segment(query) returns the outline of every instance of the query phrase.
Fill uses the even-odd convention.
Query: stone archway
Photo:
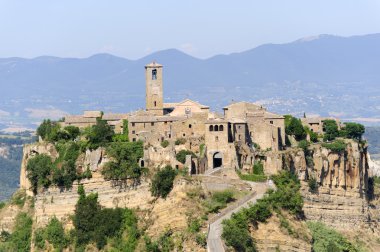
[[[222,154],[220,152],[216,152],[215,154],[214,152],[213,159],[213,168],[217,168],[222,167],[223,163],[223,161]]]

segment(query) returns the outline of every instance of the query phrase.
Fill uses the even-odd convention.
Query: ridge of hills
[[[79,113],[87,109],[97,109],[115,112],[128,112],[144,106],[145,87],[144,72],[144,65],[154,60],[164,65],[164,91],[165,101],[170,102],[190,98],[209,105],[214,109],[220,109],[233,100],[257,101],[277,113],[301,115],[305,112],[309,115],[337,116],[343,119],[360,121],[369,124],[380,124],[380,98],[378,63],[380,56],[380,33],[362,36],[344,37],[325,35],[302,39],[286,44],[267,44],[242,52],[216,56],[206,59],[198,59],[175,49],[170,49],[156,52],[137,60],[130,60],[108,54],[97,54],[87,58],[64,58],[43,56],[31,59],[17,58],[0,58],[0,88],[4,90],[0,104],[0,124],[8,125],[10,121],[31,127],[45,117],[53,117],[58,118],[68,113]]]

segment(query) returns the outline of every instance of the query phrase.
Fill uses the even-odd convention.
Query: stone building
[[[301,118],[301,121],[303,125],[309,127],[312,132],[314,132],[318,134],[323,134],[324,132],[324,121],[327,120],[332,120],[336,121],[337,124],[339,129],[341,128],[341,123],[338,119],[334,118],[324,117],[308,117],[306,118]]]
[[[198,158],[187,158],[192,173],[201,173],[208,169],[223,167],[234,168],[250,167],[254,162],[256,148],[276,150],[281,150],[285,144],[285,129],[283,116],[271,113],[261,106],[247,102],[235,102],[223,108],[224,114],[220,115],[210,111],[210,107],[189,99],[173,103],[164,103],[163,94],[163,65],[153,62],[145,66],[146,88],[146,109],[126,114],[103,114],[99,112],[87,112],[79,116],[69,116],[65,118],[64,125],[74,125],[81,128],[94,125],[98,118],[105,120],[114,128],[116,133],[123,132],[123,120],[128,120],[128,128],[130,141],[143,141],[145,146],[144,159],[140,161],[145,165],[155,167],[169,164],[179,168],[184,166],[175,159],[175,154],[182,149],[190,150],[198,155]],[[170,146],[164,147],[160,146],[163,141],[168,141]]]

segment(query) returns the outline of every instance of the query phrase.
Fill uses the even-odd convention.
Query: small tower
[[[153,62],[145,66],[146,84],[146,110],[154,115],[163,115],[163,91],[162,70],[163,66],[155,62]]]

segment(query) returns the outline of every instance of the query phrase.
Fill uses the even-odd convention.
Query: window
[[[136,126],[135,125],[135,123],[131,123],[132,127]]]
[[[157,71],[158,70],[154,69],[152,71],[152,80],[156,80],[157,78]]]
[[[133,138],[133,142],[136,142],[136,138]]]
[[[189,128],[192,128],[192,126],[193,125],[189,124]]]
[[[154,122],[151,122],[151,126],[154,126]]]
[[[135,134],[135,130],[134,131],[133,129],[132,134]]]
[[[218,136],[217,137],[216,135],[215,140],[217,143],[219,139],[218,140]]]
[[[215,125],[214,127],[214,131],[218,131],[218,125]]]
[[[219,131],[223,131],[224,129],[223,125],[220,125],[219,127]]]
[[[183,133],[183,137],[187,136],[185,135],[187,134]]]
[[[156,107],[157,106],[157,102],[155,100],[154,102],[154,107]]]
[[[209,131],[213,131],[213,125],[210,125],[209,127]]]
[[[271,119],[270,124],[273,124],[273,121]]]

